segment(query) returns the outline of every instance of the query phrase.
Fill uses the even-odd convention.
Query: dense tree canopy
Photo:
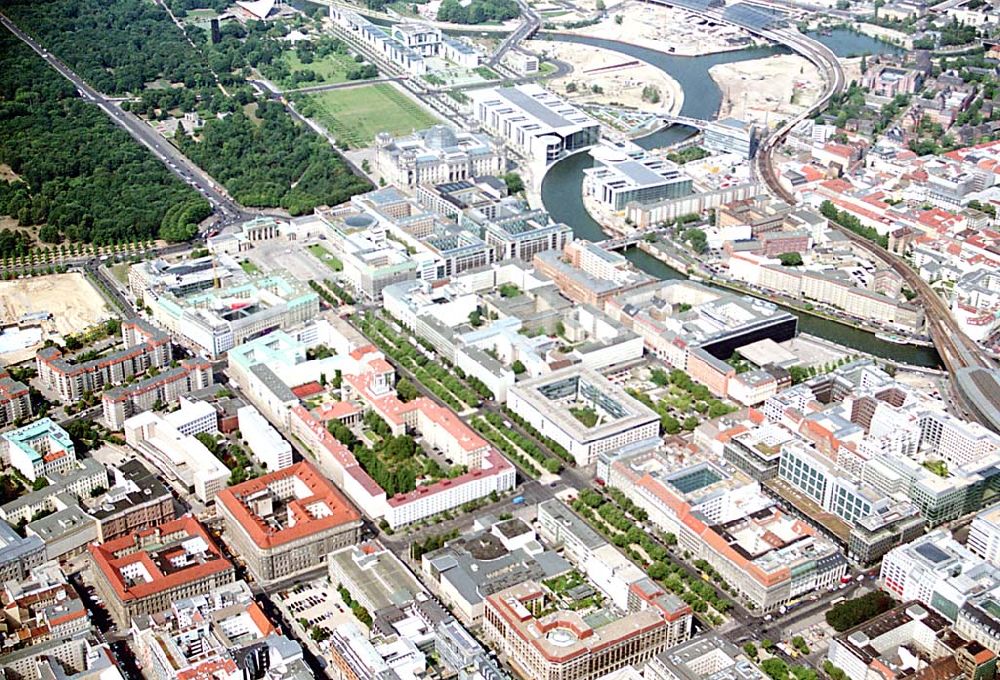
[[[52,243],[62,238],[101,243],[156,237],[170,208],[182,204],[188,207],[185,215],[196,222],[208,215],[209,206],[198,194],[171,175],[159,161],[115,125],[97,107],[80,100],[74,88],[17,39],[5,31],[0,35],[0,160],[23,179],[14,183],[0,182],[0,213],[14,216],[22,226],[45,224],[44,239]],[[0,252],[12,255],[25,244],[14,235],[0,233]]]
[[[463,5],[457,0],[443,0],[437,14],[437,20],[463,24],[480,24],[490,21],[500,22],[515,18],[521,14],[519,8],[514,0],[473,0],[467,5]]]
[[[827,623],[838,632],[842,632],[883,613],[893,608],[895,602],[883,591],[873,591],[859,597],[841,602],[829,609],[825,614]]]
[[[351,173],[343,160],[327,142],[308,129],[293,122],[280,103],[261,100],[257,105],[255,115],[259,123],[240,111],[225,118],[209,120],[202,131],[202,142],[185,138],[180,141],[180,149],[192,160],[225,185],[235,199],[247,206],[281,206],[296,215],[311,211],[317,205],[342,203],[353,195],[371,189],[367,180]]]
[[[207,122],[197,141],[181,133],[176,142],[185,154],[223,184],[238,202],[254,207],[284,207],[297,216],[321,204],[337,204],[371,187],[367,180],[354,174],[326,141],[292,120],[279,102],[256,101],[241,79],[252,67],[269,66],[281,52],[278,36],[284,30],[253,21],[246,27],[225,25],[219,45],[209,45],[203,31],[191,28],[185,36],[161,6],[144,0],[46,0],[42,2],[11,0],[4,7],[17,22],[35,35],[97,89],[107,93],[141,92],[141,100],[128,106],[146,117],[167,117],[167,111],[201,111]],[[190,238],[197,222],[209,213],[208,205],[170,178],[158,162],[129,141],[95,110],[74,97],[73,90],[49,73],[50,87],[60,87],[55,97],[28,87],[9,86],[11,105],[20,107],[10,135],[0,142],[1,157],[23,175],[28,187],[0,190],[0,204],[24,224],[50,223],[46,239],[114,240],[158,233],[172,240]],[[345,50],[341,41],[323,37],[307,48],[308,58]],[[43,183],[59,177],[87,179],[72,186],[39,191]],[[211,65],[230,86],[231,98],[215,87]],[[156,79],[185,84],[183,88],[143,88]],[[54,100],[73,109],[79,120],[51,107]],[[74,200],[53,201],[53,193],[65,193],[71,187]],[[190,0],[174,0],[170,5],[182,10],[193,8]],[[100,213],[88,210],[99,198],[107,204]],[[156,198],[147,197],[151,184],[161,184]],[[37,131],[49,127],[59,134],[39,135]],[[219,120],[213,114],[231,114]]]
[[[214,83],[208,63],[197,50],[192,49],[184,34],[160,5],[144,0],[6,0],[3,11],[22,28],[35,36],[93,86],[104,93],[117,94],[141,91],[148,82],[162,78],[170,82],[183,83],[190,88]]]
[[[198,9],[211,9],[220,13],[230,6],[231,2],[228,0],[168,0],[167,4],[176,16],[185,16],[189,10]]]

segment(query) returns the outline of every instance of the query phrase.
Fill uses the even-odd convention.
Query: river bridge
[[[683,125],[700,130],[704,130],[712,121],[705,120],[681,115],[659,114],[656,117],[668,125]]]

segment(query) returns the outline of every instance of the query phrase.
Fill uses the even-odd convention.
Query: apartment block
[[[36,354],[36,366],[39,380],[47,387],[56,391],[64,402],[77,402],[88,392],[100,392],[105,386],[122,384],[132,376],[141,374],[151,368],[161,369],[167,366],[172,360],[172,351],[169,336],[144,320],[136,318],[123,322],[121,328],[124,349],[103,357],[83,362],[75,362],[64,357],[63,351],[55,346],[44,348]]]
[[[28,386],[10,377],[8,372],[0,369],[0,426],[11,424],[21,419],[30,417],[33,413]]]
[[[208,361],[196,358],[181,360],[177,366],[164,369],[154,376],[108,390],[102,394],[102,407],[104,423],[111,430],[120,431],[128,418],[141,412],[151,410],[155,404],[174,405],[182,395],[209,387],[214,383],[212,367]]]

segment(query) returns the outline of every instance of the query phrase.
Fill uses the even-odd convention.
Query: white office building
[[[732,118],[727,118],[710,123],[705,129],[703,145],[705,149],[718,153],[731,153],[736,154],[746,159],[750,159],[755,155],[758,143],[758,133],[755,125]]]
[[[530,424],[543,435],[552,439],[569,451],[579,466],[594,463],[600,454],[619,450],[628,445],[659,437],[660,416],[594,370],[581,366],[574,366],[518,383],[508,390],[508,405],[511,410]]]
[[[267,471],[272,472],[286,468],[293,464],[291,444],[281,436],[278,432],[261,414],[254,406],[244,406],[237,411],[239,431],[249,448],[252,455]]]
[[[621,212],[631,202],[647,205],[692,194],[692,179],[683,173],[677,164],[665,159],[634,154],[617,148],[601,145],[589,152],[595,159],[595,166],[584,170],[584,193],[606,209]]]
[[[996,566],[1000,566],[1000,505],[996,505],[979,513],[971,523],[968,539],[966,545],[974,554]]]
[[[165,415],[164,419],[184,436],[194,435],[200,433],[218,434],[218,415],[212,404],[204,401],[197,401],[184,397],[179,398],[179,409]]]
[[[474,118],[490,133],[499,137],[514,151],[532,161],[548,164],[568,153],[586,148],[596,143],[600,136],[600,124],[586,113],[540,86],[532,83],[513,87],[490,88],[468,92]]]
[[[961,544],[946,530],[938,529],[889,551],[883,558],[879,577],[884,589],[896,598],[904,602],[916,600],[927,604],[952,621],[956,619],[958,611],[969,597],[997,585],[1000,580],[1000,571],[977,555],[969,548]]]
[[[944,412],[927,411],[918,418],[921,434],[921,447],[933,449],[933,458],[946,461],[952,466],[959,467],[990,457],[1000,452],[1000,437],[976,422],[964,421]]]
[[[538,519],[541,535],[552,544],[563,546],[565,557],[569,560],[621,610],[629,609],[629,596],[632,585],[648,576],[616,548],[602,538],[558,499],[551,499],[538,505]]]
[[[212,502],[216,494],[224,488],[230,476],[230,470],[217,458],[194,436],[182,434],[157,412],[147,411],[125,420],[124,429],[126,442],[154,467],[164,473],[175,482],[183,486],[187,492],[192,493],[203,503]]]

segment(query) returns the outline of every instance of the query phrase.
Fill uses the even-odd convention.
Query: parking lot
[[[313,581],[298,585],[273,595],[274,603],[285,611],[288,620],[300,625],[305,621],[306,625],[304,633],[308,634],[313,626],[331,633],[339,626],[356,620],[344,603],[335,586],[330,584],[327,576]]]

